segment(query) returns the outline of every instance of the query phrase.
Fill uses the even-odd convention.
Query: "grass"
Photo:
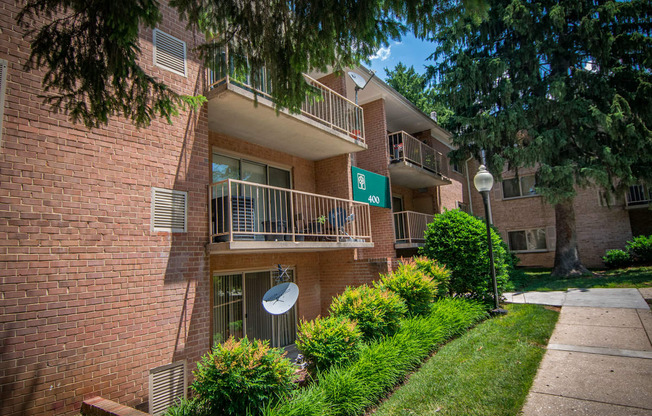
[[[490,416],[517,415],[524,403],[558,316],[556,312],[537,305],[507,305],[509,315],[486,321],[460,337],[444,346],[383,403],[371,414],[375,416],[452,415],[485,415]]]
[[[550,276],[550,269],[520,269],[512,278],[516,291],[555,291],[566,290],[570,288],[631,288],[652,287],[652,267],[630,267],[632,268],[614,270],[600,271],[595,271],[593,276],[587,276],[565,279],[554,278]]]

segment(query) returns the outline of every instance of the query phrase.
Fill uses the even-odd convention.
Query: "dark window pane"
[[[525,231],[514,231],[508,233],[509,245],[510,249],[514,251],[520,251],[527,250],[527,247]]]
[[[518,180],[515,178],[511,179],[507,179],[502,181],[503,187],[503,197],[506,198],[518,197],[520,194]]]

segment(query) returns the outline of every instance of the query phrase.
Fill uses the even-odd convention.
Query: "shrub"
[[[347,287],[343,293],[335,298],[330,307],[331,315],[348,318],[356,322],[365,340],[369,340],[392,334],[398,329],[400,320],[405,315],[407,311],[404,301],[395,293],[364,285],[355,288]]]
[[[433,282],[437,284],[436,297],[440,298],[448,295],[450,290],[450,284],[451,272],[445,266],[441,265],[425,256],[415,256],[413,259],[419,269],[427,276],[431,278]]]
[[[632,264],[630,255],[626,252],[618,249],[608,250],[602,258],[603,261],[606,267],[611,269],[618,268],[626,267]]]
[[[342,364],[357,357],[362,340],[362,334],[356,323],[345,317],[330,317],[301,322],[297,336],[296,345],[309,364],[309,369],[313,374],[317,371],[323,371],[334,365]]]
[[[488,251],[486,226],[484,222],[459,210],[451,210],[439,215],[429,224],[425,234],[426,241],[424,247],[420,248],[420,253],[444,265],[451,270],[450,289],[454,293],[485,301],[493,299],[490,275],[490,265]],[[501,238],[495,231],[491,229],[491,234],[498,289],[501,294],[509,287],[509,273],[511,260]]]
[[[170,407],[165,411],[164,416],[211,416],[210,410],[204,401],[198,397],[194,397],[189,399],[178,399],[175,405]]]
[[[652,235],[648,236],[637,236],[631,241],[626,243],[626,249],[633,261],[639,263],[643,263],[647,264],[652,263]]]
[[[401,297],[406,305],[408,314],[412,316],[419,315],[427,312],[437,293],[437,284],[418,267],[415,261],[408,259],[402,259],[397,269],[386,275],[381,275],[381,280],[374,285],[382,290],[388,290],[395,293]]]
[[[463,332],[486,316],[484,306],[468,300],[447,298],[432,304],[430,314],[404,320],[399,332],[392,336],[363,347],[358,360],[347,366],[334,367],[318,376],[318,382],[305,389],[296,391],[292,396],[265,411],[265,416],[321,416],[362,414],[366,408],[377,403],[391,388],[404,379],[405,375],[416,367],[439,345],[448,339]]]
[[[288,394],[294,386],[294,378],[295,368],[289,360],[283,357],[279,350],[270,348],[267,341],[249,341],[246,337],[237,341],[232,337],[222,344],[216,344],[211,351],[203,356],[194,373],[195,379],[191,387],[212,414],[239,415],[261,413],[263,408]]]

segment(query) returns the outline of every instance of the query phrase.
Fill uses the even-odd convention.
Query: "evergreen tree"
[[[298,111],[307,94],[316,93],[305,81],[302,74],[314,70],[339,69],[354,65],[374,53],[377,48],[399,37],[409,27],[417,37],[424,37],[440,0],[346,0],[324,1],[296,0],[170,0],[169,5],[176,9],[191,30],[197,30],[198,39],[209,39],[197,48],[201,58],[208,64],[222,48],[227,47],[238,71],[247,71],[255,78],[263,66],[267,68],[270,79],[271,93],[279,106]],[[25,4],[16,21],[24,27],[31,44],[31,54],[25,69],[44,69],[44,99],[53,110],[66,112],[74,122],[83,122],[88,128],[106,124],[110,116],[123,115],[139,126],[147,126],[153,117],[163,117],[170,121],[180,107],[189,104],[195,107],[204,102],[203,97],[182,96],[145,72],[138,63],[139,50],[139,32],[143,27],[154,28],[162,19],[158,0],[24,0]],[[479,0],[465,0],[468,5],[477,5]]]
[[[417,73],[413,66],[407,67],[400,61],[393,70],[385,68],[387,74],[386,83],[406,98],[422,111],[429,115],[434,111],[437,115],[439,124],[445,125],[451,113],[451,111],[441,104],[443,99],[439,95],[436,89],[429,85],[427,74],[421,74]]]
[[[448,126],[455,134],[454,142],[461,148],[454,156],[461,158],[466,151],[478,156],[482,148],[486,150],[489,168],[497,175],[506,164],[511,168],[536,167],[537,191],[554,205],[556,221],[556,249],[553,275],[564,276],[585,273],[577,248],[573,201],[578,187],[598,186],[613,192],[623,192],[629,185],[650,179],[652,172],[652,40],[652,4],[647,0],[488,0],[489,10],[482,16],[461,16],[449,10],[442,10],[442,21],[434,27],[433,40],[439,45],[433,57],[440,63],[433,68],[448,104],[455,114]]]

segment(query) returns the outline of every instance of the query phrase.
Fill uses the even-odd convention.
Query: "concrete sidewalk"
[[[533,303],[562,306],[560,316],[522,412],[526,416],[558,416],[573,415],[600,416],[605,415],[652,416],[652,312],[637,289],[590,289],[561,292],[510,294],[507,299],[514,303]]]

